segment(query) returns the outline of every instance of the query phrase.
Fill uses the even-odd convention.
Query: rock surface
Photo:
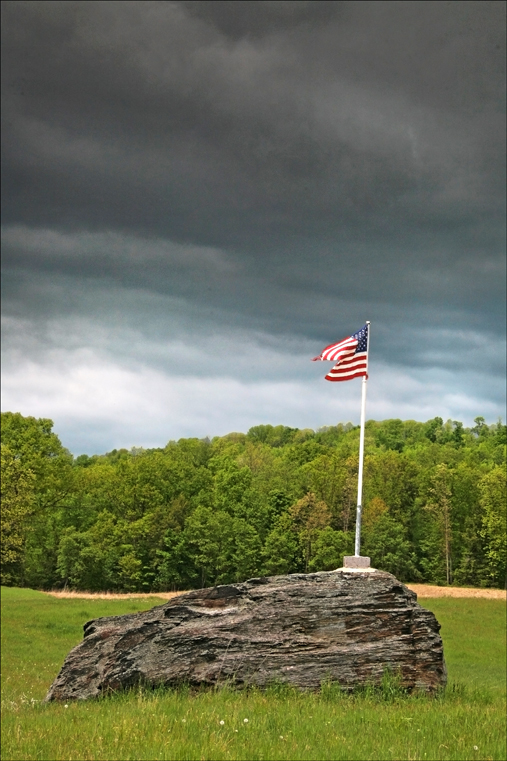
[[[252,579],[246,582],[188,592],[146,612],[92,620],[84,625],[84,640],[70,652],[49,691],[46,700],[85,699],[140,684],[157,685],[212,685],[231,680],[238,686],[250,684],[262,687],[274,682],[291,684],[301,689],[317,689],[324,680],[338,681],[343,689],[350,690],[366,682],[379,682],[386,667],[400,673],[403,685],[410,690],[418,689],[430,692],[445,684],[446,672],[438,623],[434,615],[419,605],[415,594],[388,573],[377,571],[370,573],[325,572]]]

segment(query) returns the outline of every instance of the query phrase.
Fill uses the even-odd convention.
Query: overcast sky
[[[88,2],[2,2],[3,154],[2,281],[3,409],[52,419],[63,443],[76,455],[134,446],[163,446],[172,439],[221,435],[263,423],[315,428],[359,419],[361,380],[331,384],[323,379],[331,364],[309,362],[325,346],[372,322],[367,417],[426,420],[437,415],[470,423],[480,414],[490,423],[505,415],[505,4],[501,2],[316,2]]]

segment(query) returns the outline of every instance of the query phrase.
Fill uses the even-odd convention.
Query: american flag
[[[322,360],[337,361],[335,365],[325,377],[326,380],[333,381],[347,381],[357,377],[367,377],[368,343],[368,323],[351,336],[344,339],[338,343],[327,346],[319,356],[315,357],[312,361]]]

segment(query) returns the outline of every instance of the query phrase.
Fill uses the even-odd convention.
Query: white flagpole
[[[362,394],[361,411],[360,434],[359,462],[358,477],[357,509],[356,518],[355,549],[354,553],[356,557],[360,556],[360,542],[361,524],[362,502],[362,489],[363,473],[364,451],[365,414],[366,405],[367,377],[364,376],[362,382]],[[366,372],[368,372],[368,360],[370,337],[370,321],[365,321],[368,328],[367,345]]]

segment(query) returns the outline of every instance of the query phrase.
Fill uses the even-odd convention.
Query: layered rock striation
[[[440,627],[434,615],[419,605],[415,594],[390,574],[379,571],[361,574],[344,571],[256,578],[245,582],[188,592],[146,612],[91,620],[84,625],[84,640],[70,651],[45,700],[85,699],[138,685],[213,685],[229,681],[237,686],[287,683],[301,689],[316,689],[325,681],[336,681],[345,690],[351,690],[360,685],[379,682],[386,668],[400,674],[402,685],[409,690],[435,691],[447,681]]]

